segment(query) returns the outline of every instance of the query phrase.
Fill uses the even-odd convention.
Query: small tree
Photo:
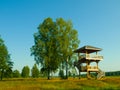
[[[39,70],[36,64],[35,63],[31,71],[33,79],[34,78],[38,78],[39,76]]]
[[[11,69],[12,69],[13,63],[14,62],[11,62],[10,56],[7,49],[6,44],[5,46],[4,42],[0,36],[0,73],[1,81],[3,77],[6,70]]]
[[[19,78],[21,76],[19,71],[18,70],[14,70],[13,73],[13,77],[15,78]]]
[[[24,66],[22,70],[21,76],[24,78],[25,78],[29,77],[30,71],[29,67],[28,66]]]

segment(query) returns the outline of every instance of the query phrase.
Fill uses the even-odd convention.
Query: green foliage
[[[59,72],[59,76],[62,80],[63,79],[65,78],[64,73],[63,69],[62,71],[61,69]]]
[[[10,56],[8,52],[7,48],[4,43],[4,42],[0,36],[0,73],[1,81],[6,71],[12,70],[13,62],[11,62]],[[7,72],[7,74],[8,74],[8,73]]]
[[[25,78],[29,77],[30,71],[29,67],[28,66],[24,66],[22,70],[21,76],[24,78]]]
[[[35,45],[32,46],[31,50],[31,54],[34,55],[35,59],[37,63],[41,63],[42,68],[47,71],[48,75],[48,80],[50,76],[51,71],[52,72],[55,72],[57,70],[61,63],[65,63],[67,61],[68,57],[72,56],[73,50],[77,48],[79,43],[77,31],[74,29],[73,28],[72,23],[70,21],[66,21],[61,18],[56,19],[55,23],[51,18],[48,18],[44,20],[42,24],[40,24],[38,28],[38,32],[34,34]],[[67,62],[68,63],[64,65],[66,65],[69,63]],[[69,60],[70,62],[70,57]]]
[[[36,64],[35,63],[31,71],[33,79],[34,78],[38,78],[40,73],[38,68]]]
[[[71,71],[68,72],[69,77],[73,76],[72,75]]]
[[[40,76],[45,77],[47,76],[47,72],[46,68],[41,68],[40,71]]]
[[[13,73],[13,78],[19,78],[21,76],[19,71],[18,70],[14,70]]]
[[[7,78],[12,78],[13,76],[13,72],[11,68],[7,68],[4,73],[4,77]]]
[[[72,61],[73,59],[72,58],[73,52],[78,46],[80,41],[78,39],[78,35],[77,30],[73,29],[73,26],[71,21],[66,21],[61,18],[60,19],[56,19],[58,20],[56,21],[58,25],[60,32],[61,33],[59,38],[60,44],[61,59],[62,63],[62,67],[66,67],[66,80],[68,76],[68,67],[69,69],[72,65]]]

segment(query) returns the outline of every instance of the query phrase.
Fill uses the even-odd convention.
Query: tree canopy
[[[29,77],[30,72],[30,68],[28,66],[24,66],[22,70],[21,76],[25,78]]]
[[[18,70],[14,70],[13,73],[13,78],[19,78],[21,76],[19,71]]]
[[[5,45],[3,40],[0,36],[0,71],[1,81],[5,72],[5,71],[9,70],[7,71],[11,71],[13,64],[13,63],[10,58],[10,54],[8,52],[6,45]]]
[[[38,68],[36,64],[33,65],[35,66],[33,66],[31,71],[33,79],[34,78],[38,78],[40,73]]]
[[[35,44],[32,46],[31,51],[31,55],[34,55],[35,59],[36,62],[41,64],[42,68],[48,72],[48,80],[50,77],[50,72],[55,72],[61,64],[61,63],[66,62],[66,66],[69,59],[70,61],[70,58],[68,57],[72,56],[73,52],[73,50],[77,48],[79,43],[77,30],[73,29],[73,26],[71,21],[65,21],[64,19],[60,18],[56,19],[56,21],[54,21],[50,18],[46,18],[38,27],[38,32],[34,34],[34,38]]]

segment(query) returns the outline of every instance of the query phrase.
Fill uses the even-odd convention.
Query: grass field
[[[54,78],[51,80],[47,80],[43,78],[42,80],[42,78],[36,79],[7,79],[6,81],[6,79],[2,81],[0,81],[0,90],[116,90],[120,89],[120,77],[105,77],[104,79],[100,80],[88,80],[84,78],[82,79],[74,78],[76,79],[70,78],[67,80],[61,80],[58,78]]]

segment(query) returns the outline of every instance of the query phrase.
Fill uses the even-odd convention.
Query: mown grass
[[[1,81],[0,82],[0,90],[116,90],[120,89],[120,77],[105,77],[104,79],[100,80],[93,80],[95,79],[90,80],[84,79],[86,78],[81,79],[75,78],[76,79],[70,78],[67,80],[61,80],[58,78],[54,78],[51,80],[47,80],[43,78],[35,79],[8,79]]]

